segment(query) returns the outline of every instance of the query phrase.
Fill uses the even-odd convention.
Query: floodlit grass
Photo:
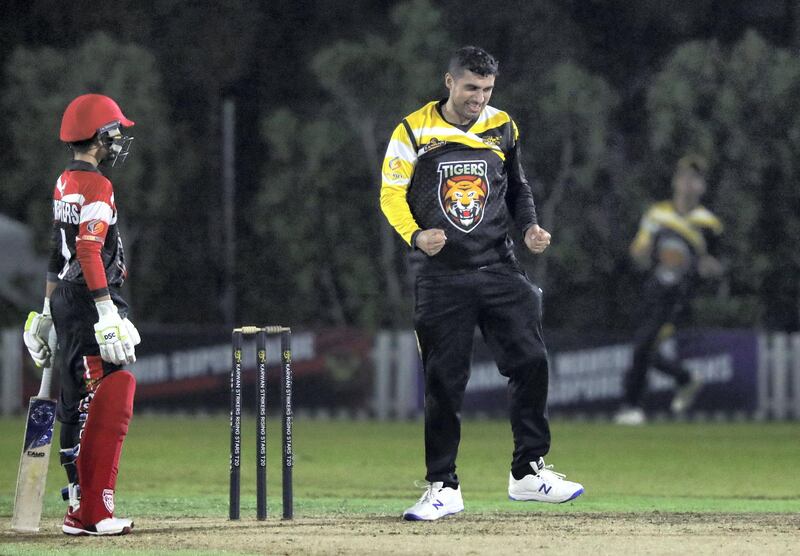
[[[555,506],[507,501],[506,490],[512,443],[508,423],[497,421],[465,421],[458,467],[466,504],[471,513],[544,511],[551,512],[800,512],[800,424],[661,424],[632,428],[601,424],[555,422],[553,426],[553,448],[546,461],[586,487],[586,494],[574,502]],[[413,482],[424,477],[421,422],[390,423],[298,420],[295,424],[295,453],[294,486],[296,515],[376,514],[397,515],[420,495]],[[227,415],[209,417],[135,416],[125,446],[117,489],[118,514],[142,517],[222,517],[227,516],[229,435]],[[10,517],[24,423],[22,418],[0,420],[0,517]],[[243,429],[242,517],[255,515],[255,431],[252,417]],[[269,510],[274,517],[280,514],[280,425],[274,420],[268,423],[268,472]],[[59,492],[65,481],[55,448],[51,455],[45,516],[56,517],[65,511]]]

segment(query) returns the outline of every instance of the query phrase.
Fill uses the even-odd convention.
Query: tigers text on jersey
[[[716,240],[724,228],[719,219],[706,208],[701,205],[684,214],[679,213],[671,201],[662,201],[652,205],[642,218],[639,229],[632,246],[633,252],[651,252],[651,270],[656,279],[664,285],[669,286],[693,280],[697,274],[698,257],[712,253]]]
[[[106,294],[108,286],[121,287],[126,275],[123,248],[117,225],[117,215],[112,184],[92,164],[73,160],[59,177],[53,192],[53,226],[52,247],[48,270],[48,281],[62,280],[74,284],[85,284],[97,298]]]
[[[508,233],[511,217],[524,232],[537,221],[532,193],[521,166],[518,129],[507,113],[489,106],[485,107],[478,118],[469,126],[456,126],[446,121],[441,112],[444,100],[431,102],[405,118],[395,129],[388,145],[382,168],[381,208],[390,223],[410,246],[417,231],[438,228],[445,230],[447,241],[441,252],[430,258],[419,250],[412,251],[411,262],[418,274],[444,274],[474,269],[503,262],[514,262],[513,245]]]

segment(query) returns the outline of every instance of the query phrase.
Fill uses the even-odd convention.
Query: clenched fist
[[[416,236],[415,241],[416,247],[421,250],[429,256],[433,256],[440,252],[447,240],[444,230],[440,229],[429,229],[419,232]]]
[[[529,250],[535,254],[541,254],[550,244],[551,234],[534,223],[526,232],[524,237],[524,241]]]

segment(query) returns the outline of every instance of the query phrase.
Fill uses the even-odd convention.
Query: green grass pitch
[[[800,512],[800,424],[783,423],[689,424],[656,424],[635,428],[555,421],[553,425],[553,449],[547,459],[559,471],[584,484],[587,492],[574,502],[556,506],[536,504],[536,511],[561,512]],[[340,514],[380,514],[396,517],[421,494],[412,483],[424,477],[421,421],[394,423],[302,420],[295,421],[295,456],[294,483],[296,516]],[[229,427],[226,415],[202,417],[135,416],[123,453],[117,491],[118,515],[172,517],[227,517],[228,487]],[[466,505],[471,513],[526,512],[530,504],[507,501],[506,490],[512,442],[508,422],[466,420],[458,466]],[[24,423],[22,417],[0,420],[0,517],[10,517]],[[242,518],[255,516],[255,426],[251,415],[246,418],[243,433]],[[280,516],[280,425],[275,419],[268,422],[268,486],[270,515]],[[65,481],[54,446],[51,458],[45,516],[62,516],[65,507],[58,494]]]

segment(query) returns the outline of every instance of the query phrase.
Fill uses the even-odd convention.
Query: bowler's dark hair
[[[448,71],[452,76],[458,77],[463,73],[465,69],[483,77],[494,75],[498,75],[498,62],[493,56],[483,49],[475,46],[464,46],[455,51],[449,60]]]

